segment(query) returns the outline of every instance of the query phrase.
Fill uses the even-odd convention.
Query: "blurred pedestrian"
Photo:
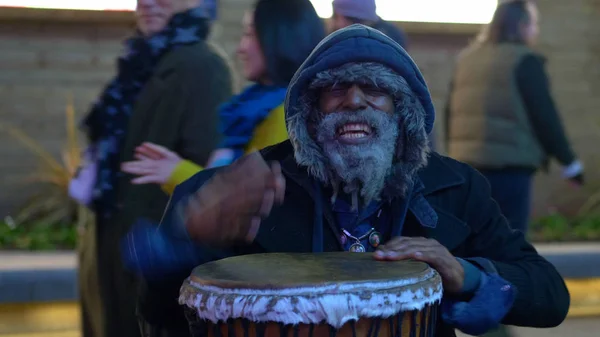
[[[338,30],[357,23],[369,26],[380,31],[390,37],[405,49],[408,48],[406,34],[397,26],[380,18],[376,12],[376,0],[334,0],[332,3],[333,9],[332,26],[333,30]]]
[[[137,33],[126,42],[124,54],[117,60],[117,74],[108,84],[84,121],[84,126],[90,140],[89,163],[83,170],[96,174],[78,176],[71,183],[72,191],[83,191],[88,194],[75,193],[81,202],[92,207],[96,215],[95,227],[88,228],[81,246],[87,257],[82,263],[80,271],[84,336],[125,336],[130,337],[141,336],[135,312],[137,283],[134,277],[124,271],[120,260],[119,239],[137,217],[147,217],[159,221],[168,199],[157,186],[130,184],[130,178],[120,173],[120,163],[133,159],[134,149],[144,141],[150,141],[175,151],[180,156],[194,162],[204,163],[218,143],[217,120],[217,107],[232,95],[232,82],[230,69],[222,55],[206,42],[215,10],[215,2],[205,0],[137,0],[136,13]],[[101,332],[91,330],[89,322],[96,321],[101,317]],[[101,307],[90,308],[91,298],[101,298]],[[98,275],[97,285],[88,284],[90,274]]]
[[[245,79],[255,82],[220,108],[221,129],[224,139],[205,166],[210,167],[227,165],[246,152],[276,144],[287,139],[283,106],[287,86],[293,75],[305,59],[325,35],[325,29],[310,1],[298,0],[281,1],[275,0],[259,0],[254,11],[246,13],[243,20],[244,31],[238,49],[238,55],[242,65],[242,71]],[[177,185],[204,168],[180,157],[172,151],[152,143],[145,143],[137,148],[137,160],[123,164],[123,171],[140,176],[132,182],[138,184],[156,183],[162,185],[165,192],[171,193]]]
[[[563,177],[577,184],[583,183],[583,167],[570,146],[559,115],[553,101],[548,78],[544,65],[545,59],[532,49],[539,34],[539,14],[534,1],[521,0],[501,3],[496,10],[491,23],[485,27],[478,39],[461,53],[455,71],[447,107],[447,143],[449,156],[468,163],[480,170],[487,177],[492,189],[492,194],[513,228],[526,232],[529,220],[532,178],[538,169],[547,167],[549,158],[555,158],[563,167]]]

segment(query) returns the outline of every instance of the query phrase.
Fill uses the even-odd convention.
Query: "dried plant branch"
[[[66,135],[65,146],[61,152],[60,159],[57,159],[38,142],[33,138],[18,128],[5,124],[0,124],[0,131],[7,133],[33,154],[38,161],[38,167],[23,181],[29,184],[41,185],[38,192],[29,198],[18,211],[17,215],[13,217],[16,225],[22,225],[32,222],[43,223],[48,225],[61,224],[84,226],[93,219],[92,213],[86,208],[77,204],[68,195],[68,189],[69,183],[81,163],[81,151],[75,119],[75,112],[72,94],[67,97],[67,105],[65,113],[65,119]]]

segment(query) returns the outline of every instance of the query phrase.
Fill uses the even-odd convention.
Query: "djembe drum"
[[[275,253],[239,256],[212,262],[197,267],[182,286],[179,301],[185,308],[193,337],[332,337],[370,337],[389,336],[393,337],[434,336],[438,305],[442,296],[442,284],[440,275],[425,263],[413,261],[403,261],[395,262],[374,260],[372,254],[340,253],[294,254]]]

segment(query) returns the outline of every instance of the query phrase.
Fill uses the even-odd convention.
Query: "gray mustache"
[[[318,141],[322,142],[334,139],[339,128],[345,124],[352,123],[363,123],[369,125],[373,131],[374,136],[378,136],[380,131],[389,128],[390,124],[397,124],[397,117],[389,114],[383,111],[371,108],[354,111],[340,111],[323,115],[318,124]]]

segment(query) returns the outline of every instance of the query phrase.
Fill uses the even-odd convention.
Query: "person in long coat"
[[[136,9],[137,33],[125,43],[125,53],[117,59],[117,74],[107,85],[83,123],[88,136],[93,160],[97,173],[94,185],[91,204],[96,216],[95,226],[87,228],[80,246],[81,256],[80,283],[83,333],[84,337],[121,336],[133,337],[141,335],[136,313],[136,299],[139,286],[135,276],[123,271],[118,244],[119,239],[129,228],[136,217],[144,217],[159,221],[168,198],[157,185],[134,185],[130,183],[131,177],[120,172],[120,163],[133,160],[136,147],[147,141],[166,147],[186,159],[199,164],[204,164],[219,141],[217,108],[232,95],[232,75],[228,63],[220,51],[207,42],[215,7],[214,2],[194,0],[138,0]]]

